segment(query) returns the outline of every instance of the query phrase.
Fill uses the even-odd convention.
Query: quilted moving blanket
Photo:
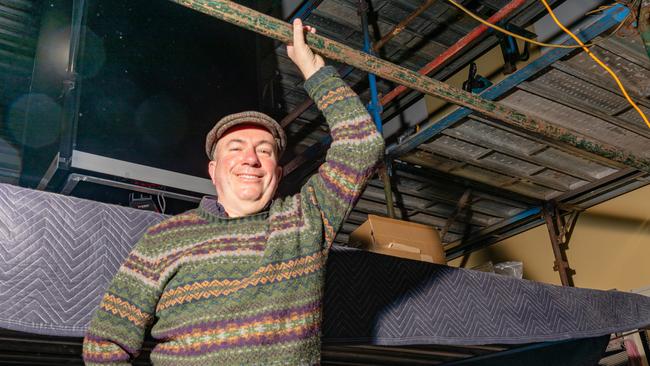
[[[383,345],[428,344],[466,345],[500,343],[524,343],[596,336],[650,326],[650,298],[621,292],[558,287],[491,274],[389,257],[346,248],[334,248],[329,257],[324,304],[323,342],[365,343]],[[59,336],[82,336],[108,283],[131,248],[147,227],[163,219],[164,215],[0,184],[0,328]]]

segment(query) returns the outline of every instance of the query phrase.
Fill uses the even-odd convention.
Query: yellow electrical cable
[[[600,6],[597,8],[592,10],[585,13],[585,15],[590,15],[602,12],[611,8],[615,6],[614,4],[610,5]]]
[[[498,31],[513,37],[529,43],[544,47],[561,48],[583,48],[579,45],[573,45],[551,44],[541,42],[533,40],[511,32],[505,29],[494,24],[488,22],[453,0],[446,0],[458,8],[469,16],[483,24]],[[585,44],[584,46],[588,47],[594,44]]]
[[[630,97],[627,92],[625,88],[615,73],[596,56],[588,49],[580,39],[563,25],[557,18],[552,10],[548,4],[545,0],[540,0],[546,8],[550,15],[554,21],[560,28],[574,39],[594,61],[609,73],[615,81],[627,100],[630,104],[639,114],[649,128],[650,128],[650,123],[644,113]]]

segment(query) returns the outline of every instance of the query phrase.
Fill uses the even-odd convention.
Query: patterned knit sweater
[[[128,365],[140,350],[147,327],[152,326],[151,333],[159,342],[150,354],[154,365],[312,365],[320,363],[321,304],[324,286],[324,266],[334,237],[362,190],[383,152],[383,141],[358,97],[338,76],[335,70],[329,66],[321,69],[304,83],[306,90],[326,117],[333,140],[325,162],[296,195],[273,201],[268,211],[240,218],[220,218],[201,204],[197,209],[178,215],[150,228],[128,256],[111,283],[94,316],[84,341],[83,356],[87,365]]]

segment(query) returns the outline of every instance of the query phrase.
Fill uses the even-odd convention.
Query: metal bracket
[[[579,213],[582,211],[576,207],[558,204],[557,202],[552,201],[545,204],[542,213],[548,230],[555,259],[553,270],[559,272],[561,282],[563,286],[574,286],[572,277],[575,272],[569,265],[566,253]]]
[[[517,70],[516,62],[527,60],[530,55],[528,42],[524,43],[524,48],[522,52],[520,52],[515,38],[511,36],[499,33],[498,37],[500,41],[500,45],[504,62],[504,69],[503,71],[504,75],[511,74]],[[536,38],[535,34],[515,25],[510,24],[506,24],[504,28],[516,34],[529,38]]]
[[[465,209],[470,202],[471,194],[472,190],[467,188],[459,200],[456,208],[452,214],[451,214],[443,227],[440,232],[440,240],[444,245],[444,238],[451,226],[458,217]]]
[[[385,163],[380,166],[378,170],[378,174],[381,179],[383,183],[386,203],[387,213],[388,217],[395,219],[396,215],[395,214],[394,203],[390,173],[390,161],[387,160]]]

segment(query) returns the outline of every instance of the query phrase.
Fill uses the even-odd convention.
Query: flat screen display
[[[168,1],[120,0],[90,0],[86,11],[79,63],[80,77],[80,95],[75,149],[90,153],[201,177],[207,177],[207,158],[204,152],[204,136],[220,116],[235,112],[258,109],[258,95],[255,34]]]

